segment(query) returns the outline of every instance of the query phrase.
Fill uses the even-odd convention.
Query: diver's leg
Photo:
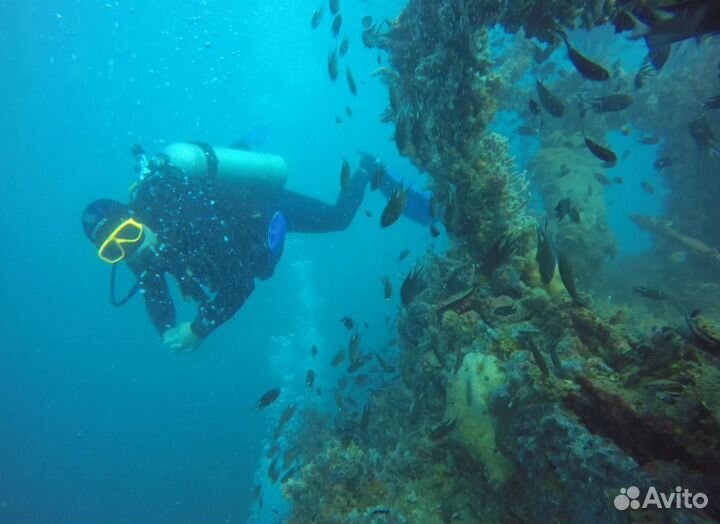
[[[334,205],[328,204],[314,198],[287,190],[284,191],[279,203],[279,208],[288,222],[288,232],[314,232],[319,233],[344,230],[349,226],[363,200],[365,188],[369,180],[369,173],[363,169],[359,169],[354,174],[345,190],[340,193]]]

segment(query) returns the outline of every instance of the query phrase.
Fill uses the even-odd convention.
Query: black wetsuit
[[[285,189],[265,192],[249,191],[244,195],[234,195],[219,190],[209,181],[171,175],[154,175],[143,181],[135,191],[130,206],[136,217],[157,235],[158,243],[154,250],[144,250],[140,260],[128,263],[140,280],[150,318],[161,335],[176,324],[175,310],[165,277],[166,272],[175,278],[183,294],[199,302],[198,313],[191,326],[194,333],[203,338],[237,312],[254,290],[254,278],[265,279],[271,276],[282,251],[282,245],[273,252],[268,244],[268,227],[273,216],[279,211],[286,219],[288,232],[327,232],[345,229],[351,222],[362,200],[369,175],[363,170],[358,170],[333,206]]]

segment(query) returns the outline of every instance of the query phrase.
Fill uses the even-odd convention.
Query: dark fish
[[[354,329],[355,324],[352,318],[345,316],[340,319],[346,329],[350,330]]]
[[[365,374],[360,374],[355,377],[354,382],[356,386],[363,388],[367,386],[368,382],[368,376]]]
[[[379,509],[374,509],[368,516],[372,517],[376,515],[386,515],[390,514],[390,510],[385,508],[377,508]]]
[[[560,35],[566,45],[568,57],[580,74],[584,77],[590,80],[601,81],[606,81],[610,79],[610,74],[604,67],[590,60],[572,47],[564,33],[560,31]]]
[[[661,169],[666,168],[671,166],[675,163],[677,159],[671,156],[665,156],[657,159],[653,164],[656,169]]]
[[[342,16],[341,14],[337,14],[333,20],[331,28],[332,33],[334,37],[338,37],[342,24]]]
[[[650,63],[646,62],[638,71],[634,78],[634,84],[635,88],[639,90],[643,87],[645,82],[649,76],[653,75],[653,68]]]
[[[317,28],[320,24],[323,18],[324,12],[324,6],[321,5],[321,6],[317,8],[315,12],[313,14],[311,21],[311,26],[313,30]]]
[[[540,115],[541,109],[539,103],[535,100],[531,98],[530,100],[529,98],[528,105],[530,110],[532,114],[536,116]]]
[[[563,117],[565,110],[565,105],[562,100],[551,92],[538,80],[536,80],[536,89],[541,104],[548,113],[555,117]]]
[[[715,135],[705,115],[702,115],[688,124],[688,131],[698,147],[705,153],[714,154],[718,153],[717,143]]]
[[[400,188],[394,191],[391,195],[386,206],[383,210],[380,223],[383,228],[390,226],[398,220],[404,211],[406,206],[408,193],[410,186],[405,189]]]
[[[555,48],[553,45],[548,45],[544,50],[537,44],[533,42],[531,45],[533,49],[531,49],[534,62],[539,65],[546,61],[551,55]]]
[[[355,95],[357,94],[357,87],[350,68],[348,65],[346,68],[346,76],[349,89],[352,94]]]
[[[444,421],[440,424],[432,429],[429,435],[430,439],[436,441],[441,439],[445,437],[451,433],[455,429],[457,422],[457,418],[452,418],[454,419]]]
[[[312,369],[307,371],[306,376],[306,380],[305,382],[307,387],[311,389],[314,387],[315,375],[314,371]]]
[[[398,258],[398,262],[402,262],[409,254],[410,253],[410,249],[405,249],[399,254]]]
[[[351,168],[349,162],[345,159],[343,159],[341,169],[340,179],[340,183],[341,191],[345,191],[350,181],[350,176]]]
[[[339,52],[340,56],[345,56],[349,48],[349,41],[346,35],[341,42],[339,48]]]
[[[407,307],[418,294],[423,283],[423,278],[422,273],[423,269],[422,266],[415,266],[408,274],[402,283],[400,292],[402,304]]]
[[[383,163],[379,161],[375,163],[374,170],[371,177],[370,184],[371,190],[373,191],[377,189],[385,178],[387,174],[387,168]]]
[[[370,327],[369,323],[365,321],[363,321],[363,326],[367,329],[371,328]]]
[[[334,398],[337,409],[340,413],[344,412],[344,402],[341,393],[337,389],[334,393]]]
[[[338,124],[342,124],[343,122],[342,118],[340,116],[336,116],[335,119],[335,123]]]
[[[601,184],[604,186],[612,185],[612,181],[606,176],[602,173],[598,172],[594,172],[596,173],[593,173],[594,178]]]
[[[385,300],[388,301],[392,297],[392,293],[393,291],[391,282],[389,278],[390,277],[385,276],[382,278],[383,290],[383,295]]]
[[[311,354],[313,357],[317,355],[318,351],[318,349],[317,345],[313,344],[311,347]]]
[[[543,376],[549,376],[549,370],[543,356],[535,344],[531,339],[527,341],[528,348],[540,370]]]
[[[345,106],[345,113],[346,113],[348,117],[352,117],[353,113],[351,108],[349,107],[351,106]]]
[[[633,286],[633,293],[650,299],[659,301],[666,300],[667,296],[662,291],[655,289],[649,288],[642,286]]]
[[[344,349],[341,348],[335,355],[331,361],[331,366],[335,367],[339,365],[344,361],[345,357]]]
[[[278,443],[274,443],[269,449],[266,455],[267,458],[269,459],[275,456],[279,452],[280,448],[280,447]]]
[[[466,406],[471,407],[473,403],[473,396],[472,385],[471,381],[469,377],[466,377],[465,382],[465,386]]]
[[[366,435],[368,431],[370,418],[370,403],[368,403],[364,406],[360,421],[360,429],[361,433]]]
[[[613,183],[618,184],[623,184],[623,178],[618,176],[617,176],[612,179]]]
[[[355,332],[351,336],[348,347],[348,355],[351,362],[355,362],[359,358],[360,354],[360,345],[361,337],[359,333]]]
[[[286,472],[280,479],[280,483],[282,484],[286,482],[288,480],[301,468],[301,464],[296,464],[286,471]]]
[[[278,480],[279,476],[279,471],[277,466],[278,458],[276,457],[271,463],[269,466],[268,471],[268,476],[270,479],[272,483],[274,483]]]
[[[371,211],[367,210],[365,210],[365,213],[366,217],[371,218],[373,215]]]
[[[600,145],[585,137],[584,140],[587,147],[593,155],[599,159],[604,161],[610,164],[614,164],[617,160],[617,155],[610,149]]]
[[[430,231],[431,235],[433,238],[437,238],[440,234],[440,230],[433,224],[430,227]]]
[[[634,103],[634,99],[632,96],[625,94],[615,94],[606,96],[593,98],[589,103],[595,113],[612,112],[623,110],[630,106]]]
[[[339,0],[329,0],[329,5],[331,14],[335,15],[338,14],[338,13],[340,9],[339,4]]]
[[[277,440],[280,436],[284,427],[289,421],[293,416],[296,410],[296,404],[292,401],[286,408],[281,415],[275,428],[273,434],[273,439]]]
[[[565,216],[569,216],[574,223],[580,223],[580,217],[579,212],[575,206],[574,206],[569,198],[560,200],[554,209],[558,221],[562,221]]]
[[[646,38],[646,45],[648,49],[648,54],[646,58],[646,62],[652,65],[656,71],[660,71],[669,58],[672,47],[670,43],[660,43]]]
[[[352,373],[356,371],[367,363],[373,358],[369,355],[365,355],[359,354],[350,364],[347,369],[347,373]]]
[[[557,262],[562,283],[574,301],[579,305],[583,307],[587,307],[585,303],[581,300],[577,291],[572,267],[567,257],[563,253],[559,253]]]
[[[391,365],[385,360],[376,352],[375,351],[375,356],[378,362],[383,370],[384,371],[388,373],[392,373],[396,371],[396,368]]]
[[[257,402],[256,406],[258,410],[265,408],[271,404],[277,399],[281,392],[280,388],[275,388],[270,390],[263,394]]]
[[[328,72],[330,77],[333,82],[337,80],[339,72],[338,65],[337,52],[338,51],[334,50],[329,53],[328,58]]]
[[[648,194],[652,195],[655,194],[655,187],[646,181],[642,181],[641,184],[642,189]]]
[[[546,284],[550,283],[554,275],[556,264],[556,259],[554,251],[548,231],[547,219],[543,227],[537,226],[537,245],[536,258],[542,282]]]
[[[641,136],[638,140],[638,142],[644,145],[654,145],[660,142],[660,138],[657,134],[653,134],[651,135],[647,135]]]
[[[556,346],[553,344],[551,344],[548,349],[549,354],[554,368],[556,372],[557,376],[563,378],[566,374],[558,355]]]
[[[720,3],[715,0],[688,0],[661,7],[651,7],[644,5],[642,9],[632,12],[626,11],[625,14],[631,18],[634,25],[630,38],[635,39],[644,38],[649,44],[654,45],[668,44],[705,35],[711,35],[720,33]]]
[[[367,15],[369,16],[364,16],[361,21],[362,25],[364,29],[368,29],[372,26],[373,20],[372,16]]]
[[[714,96],[706,101],[703,107],[704,110],[707,111],[720,109],[720,96]]]

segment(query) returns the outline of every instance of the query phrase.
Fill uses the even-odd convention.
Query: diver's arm
[[[285,190],[279,202],[278,207],[287,220],[289,232],[311,232],[318,233],[344,230],[350,225],[363,199],[365,188],[370,178],[367,171],[359,169],[352,177],[347,187],[339,195],[334,205],[328,204],[317,199],[287,190]]]
[[[142,289],[147,311],[150,318],[158,333],[162,336],[166,330],[175,326],[176,322],[175,308],[163,273],[153,272],[155,273],[145,273],[142,277]],[[130,268],[136,271],[131,265]]]
[[[234,285],[229,285],[224,287],[217,293],[213,299],[207,301],[201,302],[198,308],[198,315],[192,323],[191,328],[194,334],[201,338],[205,338],[213,331],[233,316],[243,305],[254,289],[254,282],[252,278],[242,278],[235,281]]]

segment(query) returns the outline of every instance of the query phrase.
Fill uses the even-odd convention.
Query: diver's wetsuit
[[[174,276],[183,294],[199,302],[198,314],[191,326],[194,333],[203,338],[237,312],[252,292],[255,278],[265,279],[270,277],[282,252],[283,235],[278,245],[269,245],[268,229],[278,210],[287,221],[287,232],[327,232],[345,229],[351,222],[362,200],[370,176],[362,168],[354,174],[348,186],[333,205],[284,189],[265,193],[253,191],[243,196],[221,193],[206,181],[180,176],[156,175],[144,180],[135,191],[130,207],[139,220],[157,234],[158,244],[154,249],[143,252],[141,260],[128,263],[140,280],[150,318],[161,335],[176,324],[175,309],[165,278],[166,272]]]

